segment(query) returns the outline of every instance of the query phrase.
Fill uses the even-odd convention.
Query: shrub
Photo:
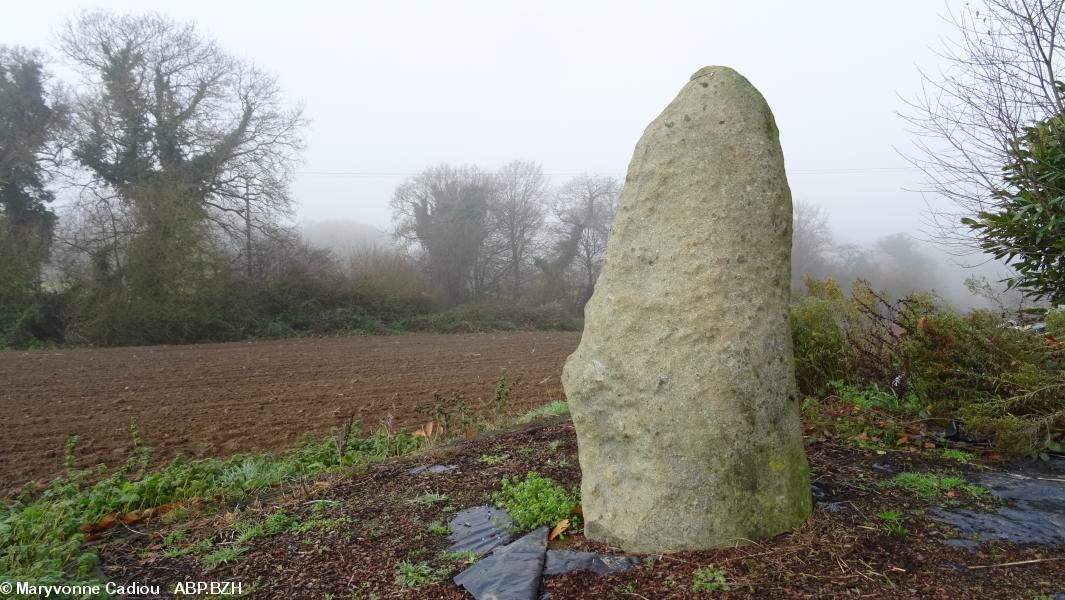
[[[833,281],[806,280],[812,297],[796,303],[792,309],[797,378],[802,386],[821,386],[824,373],[839,373],[834,391],[861,408],[913,413],[928,408],[934,417],[960,416],[969,435],[991,439],[997,451],[1007,456],[1034,455],[1060,450],[1065,422],[1065,350],[1056,339],[1043,337],[1009,325],[992,312],[977,310],[961,316],[931,294],[914,294],[892,301],[860,281],[855,282],[848,299]],[[832,324],[837,325],[845,347],[842,374]],[[1056,328],[1059,324],[1056,317],[1047,320]]]
[[[492,498],[498,507],[506,509],[518,528],[523,531],[529,531],[544,525],[554,525],[564,519],[570,519],[571,525],[575,528],[579,526],[579,515],[574,514],[574,508],[580,503],[576,492],[567,492],[563,486],[551,479],[542,477],[534,472],[529,472],[524,481],[520,481],[516,476],[511,480],[504,478],[501,484],[501,490],[492,494]]]
[[[829,381],[841,379],[845,376],[850,354],[846,341],[833,313],[830,303],[826,300],[814,297],[804,297],[792,303],[790,310],[790,320],[792,333],[796,380],[800,391],[805,394],[820,394],[824,392]]]

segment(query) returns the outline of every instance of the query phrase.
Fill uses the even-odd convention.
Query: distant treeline
[[[118,16],[89,11],[65,23],[56,50],[77,69],[74,81],[52,80],[42,52],[0,46],[0,347],[27,347],[42,344],[113,345],[203,342],[302,334],[580,327],[580,316],[600,270],[621,187],[616,178],[588,175],[554,186],[536,163],[515,161],[497,170],[442,165],[424,170],[398,186],[392,199],[395,244],[341,258],[304,242],[290,223],[295,208],[289,185],[302,150],[305,121],[300,110],[286,104],[277,79],[247,61],[232,56],[191,26],[159,16]],[[871,251],[833,245],[822,214],[801,204],[796,211],[795,272],[848,280],[863,275],[904,292],[935,286],[914,276],[926,272],[906,238],[885,238]]]

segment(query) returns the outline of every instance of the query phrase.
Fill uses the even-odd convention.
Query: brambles
[[[858,280],[848,298],[833,281],[806,281],[811,296],[792,304],[792,324],[799,384],[805,387],[827,386],[842,400],[863,409],[924,418],[960,418],[969,437],[989,439],[997,452],[1005,456],[1046,456],[1048,452],[1061,451],[1065,426],[1065,348],[1052,336],[1041,336],[1012,325],[999,316],[981,309],[958,315],[932,294],[913,294],[893,301]],[[1047,326],[1058,327],[1065,319],[1050,313]],[[843,337],[845,350],[837,351],[834,325]],[[840,372],[839,376],[821,384],[824,373]]]
[[[503,478],[500,491],[492,493],[492,499],[498,507],[506,509],[518,528],[523,531],[529,531],[544,525],[554,525],[564,519],[569,519],[573,528],[579,528],[580,516],[574,513],[575,507],[580,503],[576,492],[570,493],[554,480],[543,477],[534,472],[529,472],[524,480],[520,480],[515,476],[512,480]]]

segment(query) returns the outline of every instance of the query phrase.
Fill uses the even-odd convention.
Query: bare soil
[[[464,406],[483,417],[495,417],[493,400],[496,383],[505,375],[511,385],[505,412],[512,415],[563,397],[559,379],[562,364],[579,342],[579,333],[521,332],[515,333],[307,338],[278,341],[101,349],[64,349],[24,352],[0,352],[0,398],[4,427],[0,440],[0,496],[11,493],[30,480],[47,480],[63,471],[64,448],[69,436],[79,435],[77,453],[79,466],[122,463],[131,446],[130,425],[134,418],[145,444],[155,449],[156,465],[179,454],[194,457],[222,457],[238,453],[282,450],[295,446],[307,431],[319,435],[346,424],[352,416],[368,430],[384,424],[395,429],[412,428],[432,417],[435,405],[454,413]]]

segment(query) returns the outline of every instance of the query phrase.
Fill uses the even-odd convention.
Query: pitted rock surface
[[[743,76],[724,66],[700,69],[663,113],[648,126],[635,150],[610,236],[604,266],[585,314],[585,327],[580,346],[564,366],[563,381],[577,433],[582,474],[582,503],[588,537],[641,553],[716,547],[773,536],[803,523],[812,508],[808,470],[799,424],[799,400],[795,391],[789,317],[792,204],[774,118],[761,94]]]

